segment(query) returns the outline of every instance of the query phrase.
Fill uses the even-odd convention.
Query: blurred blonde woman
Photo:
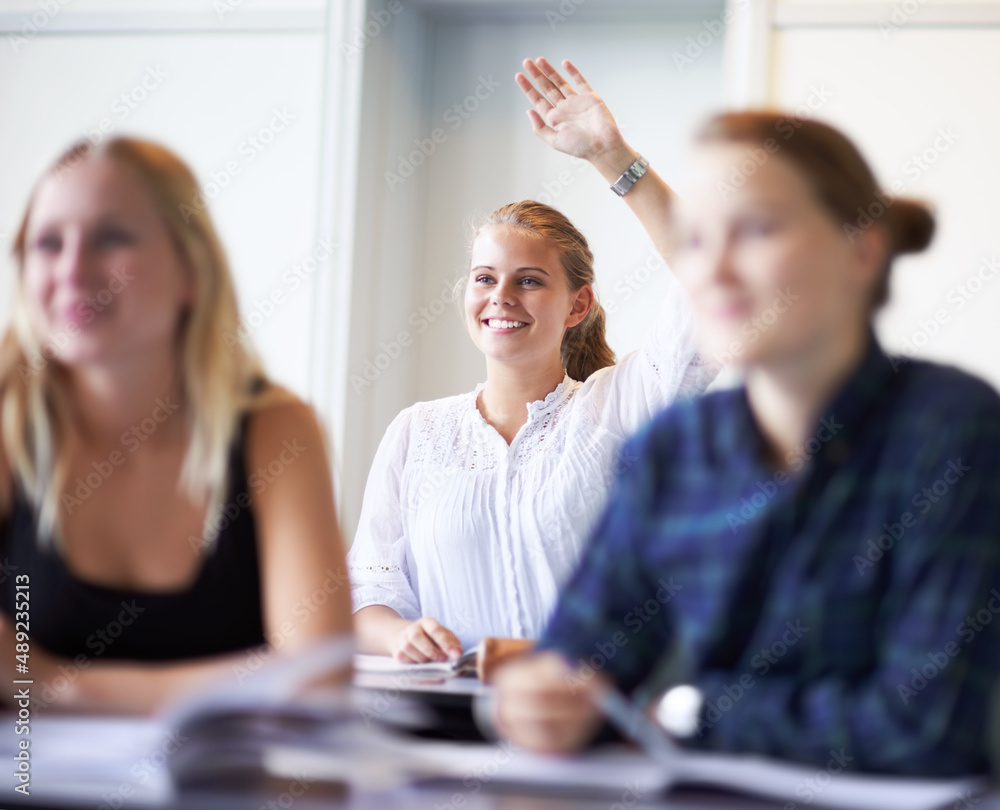
[[[76,144],[44,173],[33,190],[14,243],[17,273],[12,320],[0,348],[0,548],[9,572],[0,585],[3,649],[28,650],[35,697],[61,708],[145,711],[247,659],[247,649],[269,643],[288,651],[351,627],[346,589],[338,589],[344,555],[334,508],[331,477],[320,426],[310,407],[268,380],[255,353],[242,343],[224,342],[239,326],[236,297],[224,253],[207,214],[182,215],[199,191],[194,175],[176,155],[154,143],[119,137],[99,146]],[[325,590],[323,606],[302,601]]]

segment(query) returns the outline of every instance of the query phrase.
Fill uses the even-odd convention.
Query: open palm
[[[576,157],[591,160],[619,144],[622,139],[617,125],[607,107],[575,66],[567,60],[562,63],[575,84],[575,88],[545,59],[532,60],[526,59],[523,64],[527,75],[518,72],[515,80],[532,105],[528,113],[534,133],[546,143],[557,150]]]

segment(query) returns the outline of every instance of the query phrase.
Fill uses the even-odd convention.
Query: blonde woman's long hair
[[[103,159],[129,167],[137,174],[167,227],[174,247],[194,280],[193,299],[178,327],[176,360],[186,414],[189,440],[179,482],[179,491],[206,508],[203,546],[213,545],[228,485],[229,451],[242,414],[264,395],[253,392],[254,382],[265,377],[258,356],[248,343],[225,338],[239,333],[239,315],[235,291],[225,254],[209,217],[195,177],[186,164],[165,147],[143,140],[119,137],[97,146],[80,140],[58,158],[35,185],[12,248],[18,266],[11,322],[0,344],[0,428],[7,459],[15,481],[35,509],[38,519],[38,539],[43,543],[59,538],[59,505],[69,463],[65,440],[72,425],[72,406],[67,395],[65,370],[55,359],[51,346],[41,346],[30,322],[23,281],[28,223],[39,186],[48,178],[65,176],[85,161]]]

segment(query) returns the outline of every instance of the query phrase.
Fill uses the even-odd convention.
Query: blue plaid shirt
[[[682,681],[701,688],[705,701],[693,747],[764,754],[824,766],[834,757],[849,769],[930,776],[984,772],[990,768],[987,739],[991,702],[1000,672],[1000,397],[985,383],[953,368],[886,357],[872,335],[866,357],[831,403],[804,445],[788,455],[784,472],[766,463],[765,445],[741,387],[675,405],[629,442],[622,454],[631,464],[621,477],[577,571],[567,584],[540,646],[557,649],[580,666],[580,680],[601,669],[624,690],[649,695]]]

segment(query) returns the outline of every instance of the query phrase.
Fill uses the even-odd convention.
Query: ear
[[[876,282],[888,258],[891,247],[891,238],[887,227],[882,224],[878,224],[866,230],[855,238],[852,244],[852,251],[854,278],[860,289],[867,290],[871,289]]]
[[[572,308],[564,325],[568,328],[578,325],[589,313],[593,305],[595,298],[593,288],[589,285],[585,285],[575,292],[575,297],[572,303]]]

